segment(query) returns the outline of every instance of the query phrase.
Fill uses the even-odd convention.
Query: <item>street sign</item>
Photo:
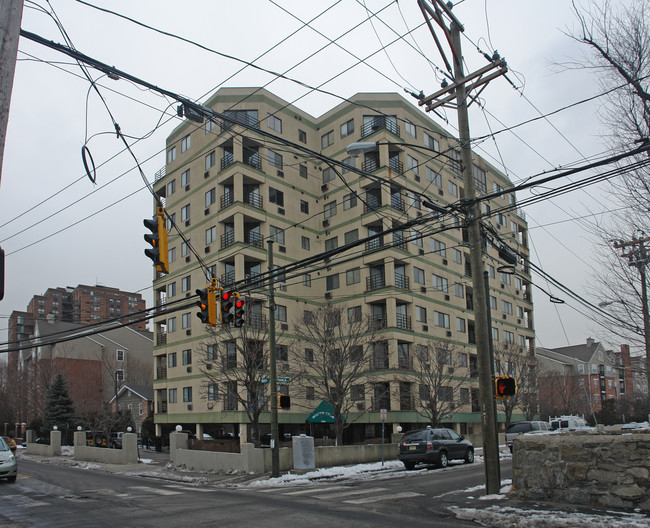
[[[286,377],[281,377],[283,378],[276,378],[276,382],[278,383],[287,384],[285,383],[290,383],[291,379]],[[265,384],[270,382],[270,379],[268,378],[262,378],[261,381],[261,383]]]
[[[380,419],[383,421],[385,421],[387,417],[387,410],[385,409],[380,409]]]

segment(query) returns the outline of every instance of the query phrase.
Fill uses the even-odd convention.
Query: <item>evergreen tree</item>
[[[43,416],[43,425],[45,429],[49,431],[56,425],[59,430],[65,435],[70,431],[74,429],[75,411],[73,401],[69,396],[67,383],[59,372],[47,390],[45,409]]]

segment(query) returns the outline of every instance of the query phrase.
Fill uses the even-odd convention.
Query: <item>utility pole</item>
[[[17,55],[19,36],[23,7],[23,0],[1,0],[0,5],[0,183],[2,173],[3,157],[10,104]]]
[[[269,304],[269,336],[270,358],[270,377],[271,421],[271,447],[272,469],[272,477],[280,477],[279,464],[279,439],[278,416],[277,379],[276,351],[275,332],[275,308],[273,279],[271,279],[268,286]],[[273,269],[273,240],[268,240],[268,270],[270,273]]]
[[[633,248],[627,253],[622,253],[621,256],[629,258],[629,266],[633,266],[637,268],[640,276],[641,282],[643,325],[643,329],[646,358],[646,368],[648,388],[648,394],[650,394],[650,312],[648,307],[647,274],[648,255],[645,247],[645,243],[650,241],[650,237],[634,238],[629,242],[620,241],[614,243],[614,248]],[[648,410],[648,417],[650,421],[650,404]]]
[[[463,60],[460,34],[465,28],[451,12],[451,7],[440,0],[430,0],[430,5],[423,0],[417,0],[445,64],[452,84],[444,83],[441,90],[428,97],[420,98],[419,105],[427,105],[427,111],[431,111],[440,106],[449,106],[455,97],[458,120],[459,137],[465,198],[468,205],[466,217],[469,245],[474,304],[480,407],[482,423],[486,494],[497,494],[500,490],[500,475],[496,408],[495,401],[493,365],[491,355],[491,329],[489,323],[488,291],[484,279],[483,244],[480,221],[480,208],[476,200],[467,101],[471,90],[484,87],[491,80],[506,73],[507,67],[503,60],[495,56],[488,65],[466,76],[463,70]],[[451,65],[444,55],[441,43],[437,37],[428,16],[441,27],[452,54]]]

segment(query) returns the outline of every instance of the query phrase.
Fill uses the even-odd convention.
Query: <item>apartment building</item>
[[[382,323],[376,339],[384,345],[384,357],[370,366],[374,378],[358,395],[357,416],[348,416],[355,439],[380,435],[380,409],[387,409],[386,424],[396,430],[398,424],[407,429],[426,422],[410,395],[418,390],[405,376],[417,360],[416,347],[433,340],[451,343],[458,351],[456,375],[463,385],[445,396],[454,400],[445,422],[462,434],[475,435],[481,431],[471,274],[467,237],[460,214],[403,230],[399,225],[429,214],[425,201],[445,206],[463,198],[463,180],[458,141],[407,100],[394,93],[360,93],[315,118],[262,88],[222,88],[205,104],[229,120],[184,121],[167,139],[167,164],[157,173],[154,189],[184,237],[171,230],[169,237],[170,273],[154,277],[155,303],[161,307],[194,295],[195,289],[207,286],[205,271],[199,264],[197,254],[220,286],[242,285],[268,270],[266,239],[274,240],[274,266],[282,266],[393,229],[355,249],[356,258],[331,260],[329,268],[313,265],[304,269],[300,280],[275,281],[276,327],[290,347],[295,323],[304,312],[328,303],[350,306]],[[155,419],[158,435],[180,425],[199,434],[219,429],[238,434],[247,419],[243,408],[226,399],[214,401],[198,359],[206,348],[208,333],[196,316],[197,308],[191,307],[155,318]],[[515,274],[503,267],[496,248],[488,243],[486,251],[493,338],[500,348],[514,355],[534,355],[533,309],[529,269],[518,263]],[[483,203],[484,222],[519,252],[528,255],[527,223],[516,203],[510,180],[479,156],[474,156],[474,175],[478,194],[504,192],[490,203]],[[304,421],[319,404],[308,391],[302,394],[290,381],[280,389],[302,404],[280,412],[280,430],[285,433],[309,432]],[[265,290],[247,292],[247,325],[267,325],[268,304]],[[377,148],[356,159],[348,155],[346,146],[359,141],[378,142]],[[303,147],[343,163],[339,167],[304,152]],[[290,380],[292,367],[287,363],[280,372]],[[352,167],[363,170],[373,178],[353,172]],[[260,420],[269,423],[268,412]]]

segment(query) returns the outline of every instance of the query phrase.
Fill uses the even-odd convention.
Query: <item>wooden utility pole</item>
[[[486,494],[498,494],[501,486],[500,478],[499,451],[496,407],[495,402],[493,365],[490,352],[492,335],[489,320],[488,291],[484,280],[483,239],[481,232],[479,204],[475,201],[476,193],[474,178],[468,112],[468,99],[471,90],[485,87],[489,81],[507,72],[506,62],[496,57],[490,64],[466,76],[463,70],[463,60],[460,34],[464,29],[447,4],[440,0],[430,0],[431,6],[423,0],[417,0],[428,24],[437,46],[443,57],[452,83],[443,85],[441,90],[419,101],[420,106],[427,105],[427,111],[431,111],[440,106],[449,106],[455,97],[457,112],[462,169],[465,197],[469,206],[466,212],[466,218],[469,241],[472,282],[473,287],[480,405],[482,424],[486,487]],[[452,54],[451,64],[444,56],[441,44],[429,20],[429,15],[441,28]]]
[[[23,0],[1,0],[0,5],[0,184],[1,180],[5,141],[8,122],[10,103],[17,55],[19,36],[23,7]]]
[[[628,248],[632,248],[626,253],[620,255],[629,259],[629,266],[633,266],[637,268],[640,276],[641,282],[643,325],[644,340],[646,357],[646,367],[648,390],[648,394],[650,394],[650,311],[648,307],[648,299],[647,276],[648,254],[645,244],[650,241],[650,237],[645,237],[641,238],[636,238],[626,242],[624,241],[615,242],[613,247],[617,249]],[[650,421],[650,402],[647,411],[648,411],[648,418]]]
[[[268,288],[269,302],[269,336],[270,358],[270,384],[271,416],[271,448],[272,470],[272,477],[280,477],[279,462],[279,437],[278,414],[277,373],[275,330],[275,310],[276,308],[274,298],[274,280],[270,279]],[[273,269],[273,240],[268,240],[268,270],[270,274]]]

